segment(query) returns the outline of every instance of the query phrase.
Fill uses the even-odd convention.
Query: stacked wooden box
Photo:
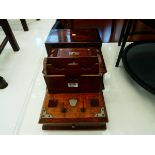
[[[106,124],[108,120],[102,89],[104,89],[103,78],[104,74],[106,73],[106,69],[101,51],[102,42],[99,35],[98,31],[95,29],[79,29],[75,30],[65,29],[52,29],[49,34],[45,44],[47,51],[48,57],[44,59],[43,70],[44,77],[47,87],[47,91],[43,105],[40,118],[39,123],[43,124],[43,130],[64,129],[106,129]]]

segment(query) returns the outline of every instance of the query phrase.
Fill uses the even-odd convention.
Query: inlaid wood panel
[[[102,93],[92,93],[64,94],[49,94],[47,93],[45,97],[45,98],[40,117],[39,123],[44,124],[45,129],[49,126],[64,128],[64,126],[69,128],[70,129],[78,127],[77,129],[80,129],[80,127],[86,128],[86,129],[90,127],[90,128],[94,127],[99,128],[105,128],[105,124],[109,121],[108,120],[104,99]]]

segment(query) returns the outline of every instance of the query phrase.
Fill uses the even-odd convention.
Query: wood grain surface
[[[106,122],[108,121],[106,109],[103,94],[101,93],[90,93],[66,94],[50,94],[46,93],[44,103],[42,109],[42,110],[46,110],[47,113],[53,116],[51,117],[53,118],[42,118],[42,114],[39,121],[39,123],[56,123],[82,122]],[[57,106],[55,107],[49,107],[49,101],[51,100],[57,100]],[[77,102],[76,106],[71,106],[69,102],[69,99],[77,99]],[[93,99],[98,100],[99,102],[99,104],[95,106],[92,106],[91,104],[91,100]],[[100,113],[103,106],[104,110],[104,115],[100,117],[97,117],[96,114]],[[62,108],[66,108],[67,110],[67,112],[63,113],[62,110]],[[81,108],[85,107],[85,112],[81,112]]]

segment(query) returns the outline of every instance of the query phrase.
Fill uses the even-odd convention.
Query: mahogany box
[[[105,72],[106,74],[106,68],[104,63],[101,57],[101,55],[98,49],[92,48],[64,48],[66,49],[60,48],[62,49],[52,49],[50,57],[44,59],[44,66],[43,71],[45,80],[48,90],[49,93],[93,93],[102,91],[103,85],[103,76]]]
[[[102,129],[106,129],[106,124],[108,121],[108,119],[105,104],[103,94],[100,92],[96,93],[81,93],[75,94],[77,93],[67,94],[46,94],[43,105],[39,121],[39,123],[43,125],[42,129],[45,130],[65,130],[63,129],[72,130],[81,130]]]
[[[100,37],[99,33],[97,29],[51,29],[50,33],[49,34],[45,43],[46,48],[48,56],[49,56],[52,48],[69,48],[90,47],[94,47],[100,49],[101,49],[102,43],[102,41]]]

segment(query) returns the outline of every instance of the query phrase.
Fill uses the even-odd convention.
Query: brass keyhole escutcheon
[[[78,100],[74,98],[70,99],[69,98],[69,102],[70,106],[75,107],[77,104]]]

